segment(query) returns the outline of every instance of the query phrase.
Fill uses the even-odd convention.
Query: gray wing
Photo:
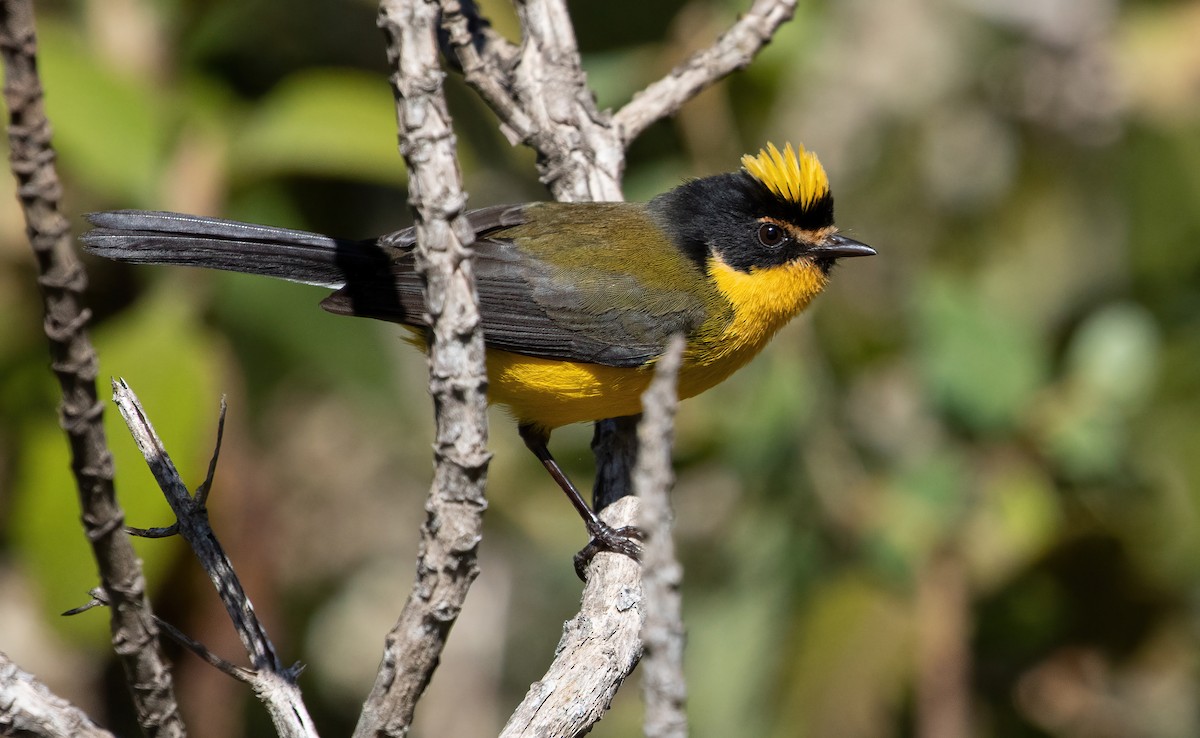
[[[503,235],[507,228],[523,223],[521,206],[489,209],[468,213],[478,235],[473,262],[486,344],[492,348],[535,357],[616,366],[639,366],[659,355],[672,334],[693,332],[706,318],[703,298],[693,291],[650,287],[645,279],[632,271],[628,261],[606,251],[603,244],[583,243],[574,245],[589,252],[570,266],[556,265],[521,250]],[[417,326],[427,325],[421,280],[414,267],[412,253],[413,233],[410,229],[386,237],[387,245],[400,250],[392,265],[392,282],[386,285],[378,273],[356,284],[353,280],[321,304],[334,313],[367,316]]]

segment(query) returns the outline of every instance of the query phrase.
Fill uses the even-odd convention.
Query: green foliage
[[[950,416],[979,432],[1012,430],[1044,380],[1045,370],[1044,348],[1033,329],[1016,316],[988,303],[975,286],[949,277],[932,275],[916,289],[918,339],[916,345],[928,391]]]
[[[395,116],[391,104],[391,93],[385,79],[378,75],[352,70],[314,70],[293,75],[268,93],[248,115],[233,141],[231,156],[239,175],[259,178],[298,175],[336,177],[388,184],[404,184],[405,171],[395,163]],[[354,130],[356,135],[346,136],[346,130]]]
[[[219,406],[218,374],[220,345],[197,324],[189,306],[164,289],[146,296],[143,307],[95,332],[94,341],[101,359],[100,388],[102,396],[110,395],[107,377],[121,375],[134,387],[185,480],[194,486],[202,480],[215,435],[216,412]],[[87,593],[96,583],[96,572],[85,540],[80,534],[74,480],[68,467],[65,440],[52,414],[27,421],[17,462],[19,472],[13,490],[15,503],[10,528],[18,551],[41,594],[47,621],[96,648],[108,642],[107,621],[96,612],[70,618],[58,618],[57,614],[87,601]],[[154,479],[114,407],[105,410],[105,427],[114,459],[118,497],[130,525],[149,527],[169,524],[173,517]],[[134,542],[144,562],[148,586],[155,590],[178,553],[178,539]]]
[[[93,191],[103,192],[114,199],[142,201],[150,198],[163,160],[169,154],[170,122],[170,98],[159,95],[151,86],[96,62],[78,30],[51,21],[39,24],[40,64],[47,90],[47,112],[54,126],[54,143],[66,170],[72,177]]]

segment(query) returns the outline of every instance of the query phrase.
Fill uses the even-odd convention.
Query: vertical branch
[[[597,111],[593,94],[586,84],[572,23],[563,0],[519,0],[517,9],[524,36],[519,62],[514,71],[513,87],[518,101],[535,126],[528,142],[539,154],[538,164],[542,180],[560,201],[617,201],[623,199],[620,183],[624,168],[624,147],[610,124],[608,112]]]
[[[474,240],[473,230],[462,213],[466,200],[455,154],[455,139],[443,93],[437,46],[438,5],[432,0],[382,0],[378,22],[387,37],[403,155],[410,171],[410,203],[416,216],[417,266],[426,281],[426,300],[431,318],[430,375],[436,415],[435,472],[421,535],[416,582],[401,615],[386,640],[383,662],[354,735],[407,735],[417,701],[435,669],[449,631],[460,611],[469,587],[478,574],[477,553],[486,501],[484,491],[489,454],[486,449],[486,381],[484,345],[468,245]]]
[[[646,709],[644,724],[646,738],[687,738],[686,685],[683,670],[684,633],[680,589],[683,571],[675,553],[672,536],[673,520],[669,494],[674,481],[671,458],[675,412],[678,402],[676,385],[685,342],[681,335],[676,335],[657,364],[654,379],[643,397],[644,417],[638,428],[639,455],[634,473],[634,488],[642,503],[640,524],[647,537],[643,547],[643,590],[645,617],[641,635],[645,651],[643,658],[643,690]]]
[[[102,410],[95,383],[98,361],[85,329],[90,315],[81,298],[87,278],[72,250],[68,224],[57,208],[62,190],[57,175],[36,61],[36,40],[31,0],[0,0],[0,49],[5,65],[4,95],[9,114],[11,162],[42,289],[45,317],[44,330],[49,340],[52,364],[62,390],[61,421],[69,442],[83,525],[99,570],[101,585],[110,603],[112,643],[123,668],[141,726],[148,736],[178,736],[185,732],[180,718],[168,665],[158,643],[158,634],[146,596],[142,568],[122,527],[125,518],[114,493],[112,461],[101,422]]]
[[[527,142],[537,151],[541,178],[559,201],[622,201],[621,179],[624,169],[625,149],[618,130],[612,126],[607,112],[598,111],[584,74],[571,20],[563,0],[522,0],[516,4],[525,39],[512,83],[518,100],[535,127]],[[596,422],[593,443],[597,467],[593,496],[597,510],[631,493],[630,473],[636,456],[635,419],[619,418]]]

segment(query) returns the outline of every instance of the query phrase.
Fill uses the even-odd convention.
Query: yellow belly
[[[690,398],[720,383],[757,354],[781,326],[802,309],[825,286],[825,275],[805,260],[749,274],[738,272],[715,260],[710,265],[710,276],[733,309],[730,321],[698,331],[686,348],[678,382],[679,398]],[[519,422],[534,424],[547,430],[573,423],[641,413],[641,397],[652,377],[653,365],[623,368],[537,358],[498,350],[487,351],[490,401],[508,406]]]
[[[548,430],[564,425],[607,417],[630,415],[640,412],[640,396],[648,384],[652,372],[639,368],[621,368],[537,358],[496,350],[488,350],[487,357],[490,402],[508,406],[518,422],[534,424]]]
[[[636,414],[642,412],[641,397],[653,376],[653,365],[625,368],[535,358],[497,350],[488,350],[489,401],[509,407],[517,420],[550,430],[567,424]],[[758,352],[754,350],[725,356],[716,361],[700,363],[691,352],[686,354],[680,370],[678,389],[680,400],[697,395],[721,382]]]
[[[691,338],[685,352],[677,386],[680,399],[692,397],[720,383],[755,356],[788,320],[804,308],[825,285],[825,276],[807,260],[745,274],[714,260],[710,264],[710,277],[732,309],[728,318],[703,325]],[[490,402],[507,406],[519,423],[536,425],[547,431],[568,424],[641,413],[641,397],[653,376],[653,364],[624,368],[532,357],[490,348],[486,353]],[[423,343],[423,338],[414,338],[414,343]]]

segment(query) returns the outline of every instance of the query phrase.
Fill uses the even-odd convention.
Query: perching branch
[[[477,549],[481,536],[487,466],[486,383],[483,337],[469,249],[475,235],[463,212],[466,200],[457,163],[453,130],[443,93],[437,42],[438,6],[434,0],[382,0],[378,22],[387,37],[400,134],[400,147],[409,169],[409,200],[416,219],[416,265],[424,279],[432,336],[429,352],[431,387],[436,413],[435,470],[419,544],[416,582],[399,618],[387,637],[382,663],[354,734],[358,736],[406,736],[418,701],[437,665],[449,631],[461,611],[469,587],[478,574]]]
[[[0,735],[54,738],[69,736],[76,738],[112,738],[112,734],[95,725],[84,713],[53,693],[34,677],[18,668],[4,653],[0,651]]]
[[[551,665],[541,680],[533,684],[501,733],[501,738],[533,738],[543,736],[575,737],[586,734],[603,716],[624,679],[633,669],[641,652],[639,637],[642,621],[642,595],[639,579],[640,564],[627,556],[602,551],[589,564],[579,613],[566,623]],[[635,497],[625,497],[603,511],[600,516],[614,528],[637,524],[639,506]]]
[[[219,447],[214,452],[207,477],[194,497],[180,476],[135,394],[123,380],[113,380],[114,401],[175,516],[179,534],[185,539],[213,583],[251,661],[252,669],[233,675],[249,683],[270,714],[279,735],[288,738],[315,738],[316,733],[295,681],[300,669],[283,666],[237,575],[210,526],[204,497],[200,491],[210,489]],[[178,638],[182,643],[195,651],[198,645],[186,638]],[[225,405],[222,401],[220,426],[224,421]],[[202,657],[215,664],[208,654],[200,653]]]
[[[73,254],[68,222],[59,211],[61,188],[54,163],[50,126],[44,111],[42,85],[37,71],[35,27],[31,0],[0,0],[0,51],[5,67],[4,97],[9,114],[10,159],[42,290],[46,332],[55,373],[62,391],[61,423],[67,435],[83,525],[98,567],[101,585],[109,600],[112,643],[130,688],[138,721],[147,736],[181,736],[185,733],[178,709],[168,664],[160,646],[139,560],[123,530],[124,514],[114,494],[112,461],[101,421],[103,408],[96,390],[97,359],[85,329],[90,316],[82,300],[87,276]]]

